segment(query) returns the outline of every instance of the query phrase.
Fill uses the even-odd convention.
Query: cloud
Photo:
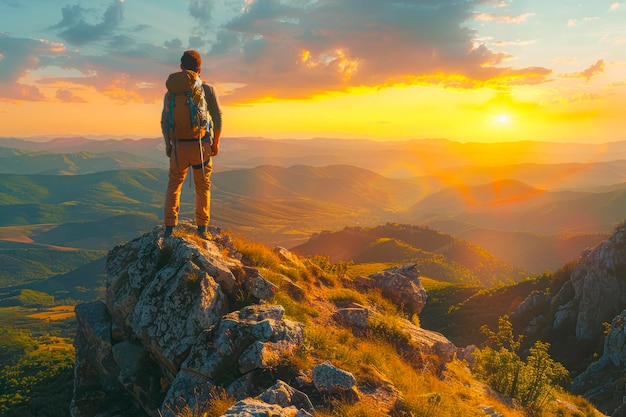
[[[115,33],[115,31],[120,25],[123,19],[123,0],[114,0],[104,12],[100,18],[100,22],[96,23],[91,23],[87,21],[87,15],[93,11],[83,8],[79,4],[64,6],[62,9],[62,21],[51,27],[51,29],[62,29],[58,34],[59,37],[71,44],[79,46],[92,42],[102,40]]]
[[[200,22],[205,22],[210,21],[212,13],[213,7],[213,2],[209,0],[188,0],[188,8],[189,14]]]
[[[169,73],[177,71],[180,62],[181,50],[147,44],[139,44],[130,49],[119,51],[112,51],[106,55],[82,55],[75,53],[47,60],[46,65],[51,66],[77,69],[83,76],[65,77],[48,77],[41,83],[61,83],[65,85],[72,84],[91,87],[108,97],[121,102],[137,102],[150,103],[162,99],[165,89],[165,79]]]
[[[616,2],[615,2],[611,4],[609,9],[612,10],[616,10],[620,7],[620,3]]]
[[[588,82],[593,76],[604,73],[605,65],[604,59],[600,59],[595,63],[584,70],[580,73]]]
[[[593,64],[588,67],[582,71],[574,73],[564,74],[563,77],[568,78],[584,78],[587,82],[593,77],[597,75],[603,74],[605,69],[605,63],[604,59],[599,59]]]
[[[21,50],[14,45],[7,53],[0,48],[0,76],[16,85],[31,71],[48,68],[72,70],[69,76],[59,76],[57,71],[52,71],[37,82],[42,84],[63,83],[64,88],[71,91],[72,84],[90,87],[120,102],[132,101],[153,102],[162,99],[166,75],[177,70],[182,52],[187,48],[199,49],[204,55],[203,79],[224,84],[229,93],[220,99],[226,103],[239,104],[278,98],[306,98],[325,93],[345,92],[355,87],[382,88],[396,84],[434,84],[452,88],[473,88],[488,87],[500,90],[522,84],[532,85],[548,81],[551,71],[545,67],[515,68],[503,66],[512,56],[491,50],[466,23],[476,18],[473,2],[462,0],[442,0],[435,2],[360,0],[246,0],[243,8],[234,10],[232,4],[210,0],[188,0],[188,13],[194,17],[197,27],[181,28],[176,37],[164,42],[141,38],[149,27],[124,28],[124,3],[120,0],[111,0],[104,9],[88,9],[78,4],[62,6],[62,20],[49,28],[67,43],[81,48],[55,52],[55,48],[65,49],[63,44],[43,41],[22,40],[26,44]],[[218,21],[217,6],[228,9],[231,17],[224,21]],[[499,18],[504,22],[523,22],[530,14]],[[44,98],[36,92],[19,89],[10,94]],[[187,39],[187,46],[179,39]],[[0,96],[9,94],[2,90]]]
[[[36,86],[22,83],[21,79],[25,77],[30,71],[40,68],[40,64],[39,57],[44,54],[51,55],[57,55],[65,51],[65,47],[61,44],[39,39],[18,38],[12,37],[5,33],[0,33],[0,99],[36,101],[42,101],[46,99]]]
[[[204,46],[205,42],[202,38],[212,31],[214,31],[215,26],[212,21],[216,0],[188,0],[188,11],[190,16],[196,21],[196,25],[191,29],[190,44],[190,48],[199,48]]]
[[[528,40],[524,41],[520,40],[515,40],[517,41],[494,41],[493,44],[499,46],[525,46],[533,44],[537,42],[537,40]]]
[[[62,89],[62,88],[57,90],[56,94],[56,98],[61,101],[67,103],[84,103],[87,101],[82,98],[74,95],[72,91],[66,89]]]
[[[493,52],[483,45],[474,46],[476,32],[464,25],[474,16],[471,2],[452,0],[425,3],[408,0],[389,2],[374,0],[327,0],[282,2],[277,0],[248,1],[247,7],[217,34],[217,40],[210,49],[211,64],[204,70],[222,82],[244,84],[225,101],[239,101],[262,99],[269,97],[292,98],[308,97],[326,91],[345,91],[354,86],[369,86],[374,87],[425,80],[440,83],[442,78],[438,74],[451,75],[446,79],[465,79],[460,85],[474,86],[486,83],[490,77],[496,77],[499,83],[505,86],[507,78],[514,84],[527,80],[532,83],[541,82],[551,71],[543,69],[515,70],[495,67],[509,58],[506,54]],[[516,18],[520,22],[533,14],[527,14]]]
[[[474,15],[474,19],[477,20],[504,23],[521,23],[526,21],[530,17],[534,16],[536,13],[526,13],[518,16],[504,15],[498,15],[487,13],[478,13]]]
[[[567,24],[568,27],[572,27],[576,26],[580,23],[586,23],[590,22],[597,21],[601,18],[597,17],[586,17],[581,20],[573,19],[568,19]]]

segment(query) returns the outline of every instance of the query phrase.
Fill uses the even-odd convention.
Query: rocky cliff
[[[107,275],[106,299],[77,306],[75,385],[71,411],[72,417],[174,416],[184,409],[197,410],[219,396],[222,388],[235,402],[223,416],[311,416],[317,407],[325,408],[334,397],[349,398],[367,395],[354,375],[319,357],[319,361],[299,368],[291,364],[281,367],[285,359],[304,347],[305,324],[285,318],[285,309],[272,300],[277,292],[284,291],[293,301],[309,297],[305,289],[282,274],[279,286],[266,279],[239,254],[228,238],[212,229],[213,240],[206,241],[195,238],[191,225],[184,225],[172,236],[164,240],[162,226],[130,242],[119,245],[109,252],[106,269]],[[359,281],[368,288],[379,286],[385,297],[402,297],[396,303],[408,306],[412,313],[419,313],[427,297],[414,266],[390,269]],[[404,350],[412,357],[436,362],[439,366],[455,359],[459,350],[442,335],[419,328],[409,321],[403,320]],[[355,332],[367,332],[374,318],[381,313],[370,306],[354,305],[341,308],[322,303],[319,316],[326,317],[333,326],[347,326]],[[401,412],[402,402],[397,389],[385,389],[384,403]],[[277,252],[285,265],[301,262],[287,251],[281,249]],[[369,390],[380,398],[382,392]]]
[[[617,229],[612,236],[594,248],[584,251],[573,270],[569,279],[553,299],[552,304],[556,309],[553,325],[554,329],[573,324],[575,327],[575,334],[578,339],[592,339],[602,335],[604,328],[602,322],[609,322],[626,307],[626,231],[623,227]]]
[[[510,316],[513,318],[537,314],[526,329],[524,333],[531,334],[542,328],[561,334],[570,334],[575,340],[591,342],[603,336],[605,322],[609,322],[626,307],[626,226],[622,225],[618,227],[610,237],[593,248],[587,248],[573,264],[570,272],[561,272],[566,278],[555,294],[533,291],[517,308]]]
[[[613,234],[595,247],[584,250],[578,260],[558,273],[567,277],[555,295],[535,291],[521,303],[510,317],[533,317],[524,332],[532,338],[549,339],[556,347],[555,356],[577,370],[578,374],[572,384],[572,392],[583,395],[594,403],[600,410],[610,413],[626,399],[626,389],[623,379],[626,368],[626,334],[623,329],[626,316],[626,222],[616,228]],[[602,356],[585,368],[597,346],[603,347]],[[611,323],[608,333],[604,323]],[[623,411],[626,416],[626,407]]]

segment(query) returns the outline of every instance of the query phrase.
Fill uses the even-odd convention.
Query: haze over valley
[[[253,138],[225,138],[212,179],[212,224],[272,245],[292,247],[306,242],[316,232],[341,230],[345,227],[374,227],[390,223],[425,226],[469,241],[508,262],[533,273],[554,270],[578,256],[581,250],[600,242],[624,216],[626,204],[626,141],[602,144],[508,143],[457,143],[444,140],[418,140],[407,142],[387,142],[317,139],[302,141]],[[3,137],[0,152],[1,197],[0,237],[5,245],[16,244],[46,245],[102,251],[160,222],[166,177],[162,139],[124,140],[91,140],[78,137],[30,140]],[[183,189],[183,216],[192,217],[193,194],[188,179]]]

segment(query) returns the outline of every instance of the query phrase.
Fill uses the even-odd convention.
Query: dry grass
[[[352,303],[363,305],[367,305],[368,303],[366,296],[355,290],[347,288],[333,288],[326,291],[326,295],[327,299],[337,305],[342,305]]]

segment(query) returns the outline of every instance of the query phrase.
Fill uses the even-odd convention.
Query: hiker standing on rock
[[[180,208],[180,197],[182,186],[189,168],[192,167],[196,198],[196,223],[199,236],[208,240],[207,228],[210,218],[210,177],[212,169],[211,157],[218,154],[222,120],[218,99],[212,86],[203,82],[200,78],[202,59],[198,51],[190,50],[184,52],[181,58],[180,72],[170,74],[166,82],[167,91],[165,95],[161,121],[162,132],[165,140],[166,154],[170,159],[168,188],[166,192],[164,212],[165,238],[171,236],[173,229],[178,223]]]

